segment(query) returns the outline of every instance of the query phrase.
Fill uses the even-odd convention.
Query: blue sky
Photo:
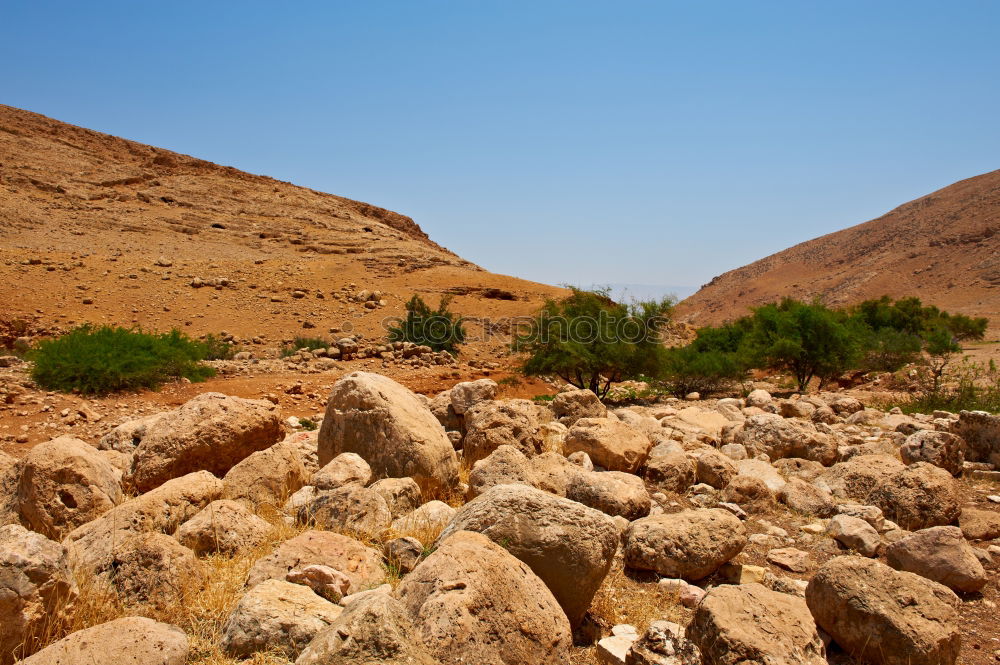
[[[551,283],[615,283],[698,286],[714,276],[793,244],[867,220],[953,181],[1000,168],[1000,2],[850,1],[827,2],[457,1],[269,2],[61,2],[5,0],[0,24],[0,101],[66,121],[386,207],[412,216],[436,241],[491,270]]]

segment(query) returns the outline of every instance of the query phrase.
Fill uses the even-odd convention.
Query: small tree
[[[414,294],[405,306],[407,314],[405,319],[389,329],[388,339],[392,342],[403,341],[430,347],[436,351],[447,351],[456,355],[458,346],[465,342],[465,333],[461,317],[449,311],[450,298],[446,296],[442,297],[436,310],[430,308],[419,295]]]
[[[560,301],[548,300],[527,330],[518,334],[512,345],[513,350],[529,354],[521,370],[528,375],[556,375],[574,386],[589,389],[603,399],[614,382],[657,373],[666,350],[661,341],[662,328],[668,322],[674,303],[673,298],[635,303],[631,306],[613,302],[607,289],[591,291],[573,288],[571,295]]]
[[[752,318],[753,326],[745,341],[748,353],[756,366],[789,371],[796,379],[799,391],[805,391],[812,377],[819,377],[822,384],[856,365],[860,355],[859,334],[848,323],[845,316],[818,303],[807,304],[791,299],[786,299],[776,305],[769,305],[756,309]]]
[[[935,394],[939,392],[943,375],[947,368],[961,348],[950,331],[944,328],[938,328],[927,335],[925,339],[925,350],[928,356],[927,365],[930,371],[932,384],[931,392]]]

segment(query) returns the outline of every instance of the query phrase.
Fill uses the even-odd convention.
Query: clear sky
[[[713,276],[804,240],[876,217],[894,206],[960,179],[1000,168],[1000,1],[672,1],[368,0],[308,2],[135,2],[3,0],[0,11],[0,102],[42,113],[65,121],[389,208],[410,215],[437,241],[487,269],[551,283],[618,283],[699,286]]]

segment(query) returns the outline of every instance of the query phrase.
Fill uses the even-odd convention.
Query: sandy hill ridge
[[[806,300],[817,296],[830,305],[847,305],[882,295],[899,297],[915,295],[946,310],[990,318],[993,329],[1000,327],[1000,170],[961,181],[903,205],[874,220],[803,243],[717,277],[680,305],[679,315],[698,325],[715,324],[744,315],[749,308],[772,302],[786,295]]]
[[[349,320],[355,330],[380,335],[380,320],[403,311],[402,304],[414,292],[433,294],[456,293],[455,310],[466,314],[496,317],[531,312],[545,297],[561,291],[552,287],[490,273],[434,243],[411,218],[385,209],[71,125],[30,112],[0,105],[0,296],[5,316],[30,314],[54,324],[88,321],[134,324],[161,329],[180,324],[195,334],[225,329],[237,335],[265,334],[276,340],[300,334],[305,324],[322,333]],[[362,288],[384,292],[389,305],[370,311],[345,297]],[[226,286],[203,288],[190,286],[196,281],[225,280]]]

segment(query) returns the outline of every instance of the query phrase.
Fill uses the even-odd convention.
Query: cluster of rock
[[[497,400],[498,384],[488,379],[461,383],[432,398],[421,397],[382,375],[355,371],[334,384],[320,431],[286,435],[274,404],[207,393],[174,410],[116,426],[96,447],[64,437],[36,446],[23,460],[0,459],[0,612],[0,660],[39,649],[45,624],[69,617],[77,590],[72,569],[103,577],[131,606],[161,606],[205,582],[204,555],[239,552],[268,544],[274,527],[256,514],[266,505],[307,529],[255,561],[246,578],[246,590],[223,624],[221,648],[233,658],[276,652],[299,665],[329,663],[486,664],[569,664],[574,643],[594,642],[601,662],[631,665],[824,664],[830,643],[867,663],[949,665],[959,655],[961,594],[977,594],[990,580],[991,554],[969,543],[1000,538],[1000,513],[961,506],[956,474],[990,469],[1000,451],[1000,419],[982,414],[910,416],[866,410],[855,400],[834,395],[781,401],[757,390],[745,399],[608,410],[591,391],[563,391],[548,405],[517,399]],[[148,619],[128,618],[78,631],[28,657],[27,663],[88,662],[183,663],[190,648],[183,631]],[[593,600],[615,566],[677,591],[679,602],[693,611],[686,626],[663,619],[643,628],[603,625],[591,612]],[[782,505],[789,509],[786,529],[769,523]],[[758,551],[775,570],[747,562]]]
[[[313,350],[301,349],[284,359],[288,365],[294,367],[305,365],[320,369],[333,367],[332,361],[341,360],[365,359],[369,358],[382,360],[383,365],[404,365],[425,367],[457,364],[455,357],[445,351],[437,352],[428,346],[404,342],[367,343],[358,336],[340,338],[335,345]]]

